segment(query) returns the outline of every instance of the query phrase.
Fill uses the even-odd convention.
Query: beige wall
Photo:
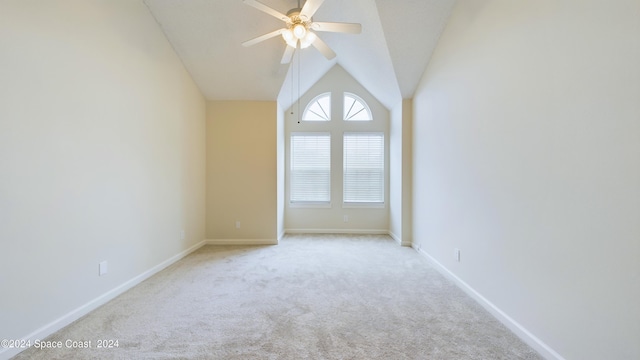
[[[413,195],[412,188],[412,140],[413,102],[411,99],[404,99],[402,103],[402,160],[401,198],[402,200],[402,215],[401,219],[402,233],[402,244],[410,246],[412,242],[412,199]]]
[[[88,0],[46,1],[2,0],[0,6],[0,190],[0,339],[17,339],[27,336],[198,243],[204,239],[205,151],[205,119],[206,103],[155,21],[141,1],[119,0],[102,1]],[[108,275],[98,277],[98,262],[108,260]]]
[[[276,128],[277,134],[276,138],[277,148],[276,154],[277,160],[277,235],[279,240],[284,236],[285,232],[284,227],[285,205],[285,178],[286,174],[285,167],[285,136],[284,131],[285,121],[284,110],[282,110],[280,104],[277,105],[277,124]]]
[[[414,98],[414,242],[435,259],[540,341],[533,345],[550,357],[558,355],[567,359],[640,359],[640,104],[640,2],[633,0],[609,2],[597,0],[526,0],[459,0]],[[452,255],[454,247],[461,249],[461,262],[456,262]]]
[[[390,138],[390,192],[389,233],[395,240],[405,246],[411,246],[411,201],[412,193],[411,189],[412,173],[411,155],[412,151],[411,147],[412,137],[411,125],[413,118],[413,103],[411,99],[404,99],[391,111]]]
[[[390,112],[389,148],[390,162],[390,188],[389,211],[389,233],[391,237],[398,242],[402,242],[403,233],[402,224],[402,218],[403,214],[402,207],[402,171],[403,165],[402,161],[403,151],[402,147],[403,111],[403,105],[400,101]]]
[[[231,242],[242,240],[275,243],[277,238],[277,103],[261,101],[208,101],[207,109],[207,239]],[[240,228],[236,229],[236,221],[240,221]]]

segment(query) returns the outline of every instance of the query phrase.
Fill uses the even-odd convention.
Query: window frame
[[[370,108],[366,101],[359,96],[353,93],[349,92],[344,92],[342,98],[343,102],[342,117],[344,122],[354,123],[363,122],[369,122],[374,120],[373,113]],[[369,115],[368,119],[359,120],[347,119],[347,115],[351,112],[351,110],[356,103],[360,103],[364,108],[352,116],[352,117],[364,110]],[[355,100],[351,106],[349,111],[345,111],[346,109],[346,101],[347,95]]]
[[[333,100],[331,92],[326,92],[320,94],[316,96],[310,101],[306,105],[301,117],[301,120],[305,122],[315,123],[319,123],[330,122],[332,119],[332,110],[333,106],[332,102]],[[316,112],[309,109],[316,104],[319,104],[320,108],[326,117],[321,120],[304,119],[308,112],[311,112],[317,116],[322,118],[322,116]],[[326,98],[324,97],[329,97],[329,102],[328,115],[327,113],[320,103],[320,99]]]
[[[320,89],[306,95],[305,112],[322,97],[326,97],[326,101],[330,101],[331,118],[336,121],[302,120],[302,117],[293,116],[295,109],[291,108],[291,117],[288,108],[285,112],[286,121],[285,130],[286,141],[285,150],[285,194],[284,205],[292,210],[296,208],[310,208],[302,211],[311,211],[315,208],[321,213],[325,211],[334,211],[338,208],[348,209],[353,207],[354,211],[369,209],[386,209],[390,194],[389,189],[390,174],[389,163],[389,118],[378,102],[370,104],[362,97],[351,92],[353,89]],[[383,154],[382,173],[383,179],[375,178],[376,182],[380,181],[382,194],[375,202],[367,202],[345,201],[344,132],[361,134],[372,133],[383,136],[382,150]],[[295,171],[292,171],[292,137],[307,133],[327,133],[330,138],[328,202],[306,201],[291,201],[293,193],[300,190],[301,183],[312,186],[308,192],[312,193],[316,179],[312,176],[305,179],[297,173],[298,188],[295,187]],[[337,117],[343,118],[345,108],[344,103],[345,95],[355,99],[369,114],[372,120],[349,120],[337,121]],[[370,183],[365,176],[362,180],[365,186]],[[358,193],[358,187],[354,187],[351,193]],[[363,94],[369,101],[370,95]],[[332,210],[321,208],[334,208]]]

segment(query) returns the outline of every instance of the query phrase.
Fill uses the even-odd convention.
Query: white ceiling
[[[321,32],[319,36],[338,54],[332,61],[326,60],[313,46],[295,55],[291,66],[279,64],[286,45],[280,36],[247,48],[240,46],[242,42],[283,27],[283,22],[244,4],[241,0],[143,0],[146,4],[205,96],[209,100],[277,100],[287,109],[298,96],[292,96],[292,84],[295,94],[304,93],[334,65],[338,63],[388,108],[392,108],[402,98],[411,98],[424,71],[456,0],[325,0],[314,16],[315,21],[362,23],[363,32],[357,35]],[[297,0],[259,0],[264,4],[283,13],[297,6]],[[302,74],[298,80],[298,63]]]

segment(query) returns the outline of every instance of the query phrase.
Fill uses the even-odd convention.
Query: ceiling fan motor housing
[[[290,47],[296,48],[299,40],[301,48],[307,48],[317,37],[309,31],[312,24],[312,19],[308,19],[300,16],[302,9],[300,8],[294,8],[287,12],[288,21],[286,21],[287,25],[286,31],[282,34],[285,41]]]
[[[290,28],[291,28],[298,24],[302,24],[303,25],[308,29],[313,21],[312,18],[308,19],[301,17],[300,14],[302,9],[300,8],[296,8],[289,10],[286,15],[289,19],[288,23],[289,27]]]

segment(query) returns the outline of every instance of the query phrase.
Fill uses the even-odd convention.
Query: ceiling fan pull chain
[[[301,73],[301,51],[298,51],[298,85],[297,89],[298,91],[297,98],[298,118],[298,122],[299,124],[301,120],[300,103],[301,92],[300,85],[301,81],[300,77]]]
[[[295,114],[294,113],[295,104],[294,99],[294,63],[292,63],[290,67],[291,83],[291,115]],[[298,123],[300,122],[299,120]]]

